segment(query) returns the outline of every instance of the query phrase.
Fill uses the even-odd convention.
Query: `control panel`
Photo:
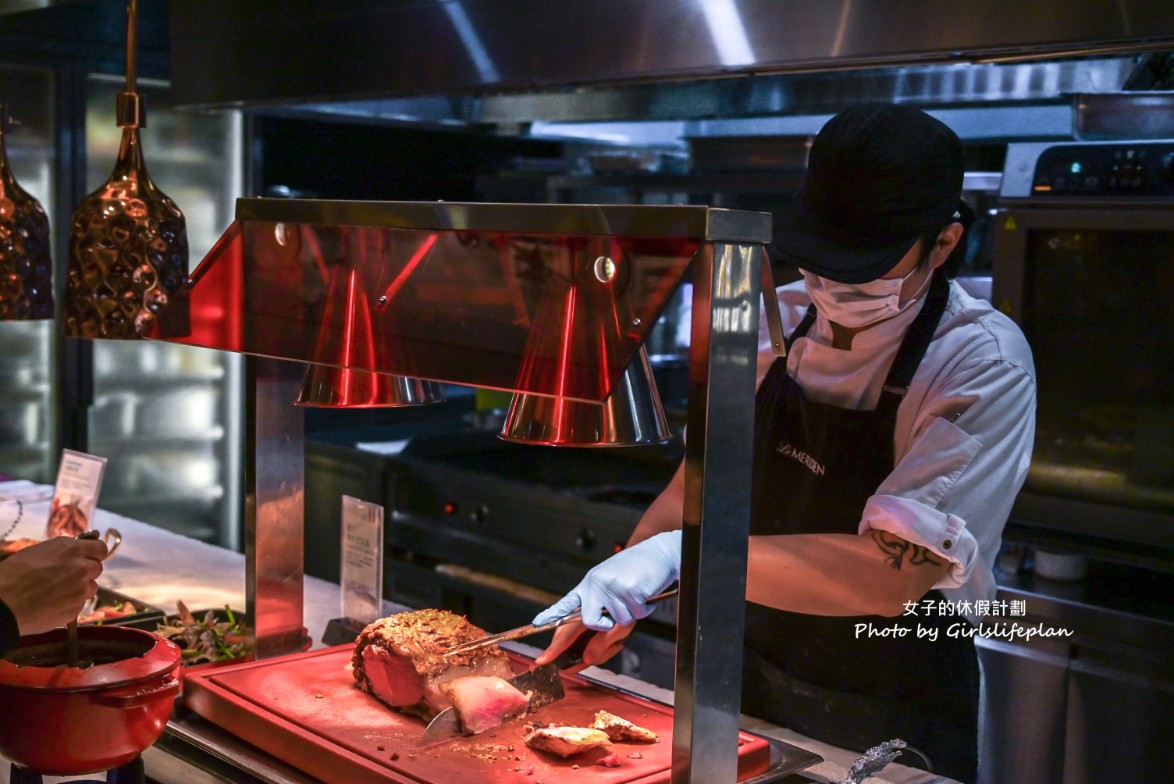
[[[1031,187],[1031,197],[1064,196],[1140,196],[1151,197],[1174,196],[1174,143],[1166,142],[1152,143],[1132,142],[1117,144],[1060,145],[1044,150],[1037,159]]]

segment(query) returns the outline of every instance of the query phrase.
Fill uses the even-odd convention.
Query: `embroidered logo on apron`
[[[794,447],[789,443],[778,445],[777,451],[783,455],[791,458],[797,461],[803,465],[814,474],[822,476],[826,473],[826,469],[824,465],[820,463],[811,455],[801,450]]]

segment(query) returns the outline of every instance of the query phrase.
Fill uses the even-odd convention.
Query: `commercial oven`
[[[993,302],[1019,322],[1033,349],[1038,385],[1037,429],[1030,473],[1013,509],[1004,539],[1092,561],[1085,578],[1071,581],[1049,580],[1038,561],[1035,571],[1001,576],[1000,599],[1022,602],[1028,613],[1017,623],[1067,632],[1064,636],[1027,640],[976,639],[985,684],[979,784],[1084,784],[1105,780],[1156,781],[1169,776],[1162,731],[1174,720],[1174,684],[1170,654],[1174,626],[1168,573],[1174,569],[1174,357],[1169,348],[1174,315],[1168,299],[1174,288],[1174,140],[1011,144],[1006,159],[998,208],[992,216]]]
[[[997,213],[993,217],[993,301],[1020,324],[1033,350],[1038,376],[1038,421],[1033,459],[1026,484],[1012,512],[1011,526],[1106,559],[1167,570],[1174,569],[1174,354],[1170,350],[1174,313],[1168,300],[1174,288],[1174,140],[1009,144]]]

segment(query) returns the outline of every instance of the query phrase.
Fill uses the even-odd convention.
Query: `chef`
[[[781,258],[802,270],[802,280],[777,290],[789,350],[776,358],[763,328],[756,399],[742,711],[814,738],[859,752],[896,736],[928,757],[935,772],[969,783],[976,779],[980,676],[972,633],[996,591],[993,569],[1005,522],[1029,464],[1034,430],[1035,384],[1031,351],[1018,327],[986,301],[970,297],[952,278],[964,256],[964,234],[974,215],[961,198],[964,164],[962,143],[951,129],[918,109],[894,105],[859,105],[828,120],[812,145],[804,189],[777,222],[774,245]],[[626,549],[590,570],[576,588],[534,620],[542,624],[582,606],[582,623],[562,627],[537,663],[551,661],[587,627],[599,631],[585,651],[585,662],[600,663],[619,651],[634,622],[652,612],[646,601],[680,577],[684,466],[644,513]]]

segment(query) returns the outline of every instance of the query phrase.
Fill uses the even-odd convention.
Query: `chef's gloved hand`
[[[660,533],[625,549],[591,569],[574,589],[552,606],[535,617],[532,623],[539,625],[560,619],[581,606],[583,625],[598,631],[608,631],[616,625],[626,626],[651,614],[654,608],[646,603],[648,599],[662,592],[679,579],[681,558],[681,530]]]

